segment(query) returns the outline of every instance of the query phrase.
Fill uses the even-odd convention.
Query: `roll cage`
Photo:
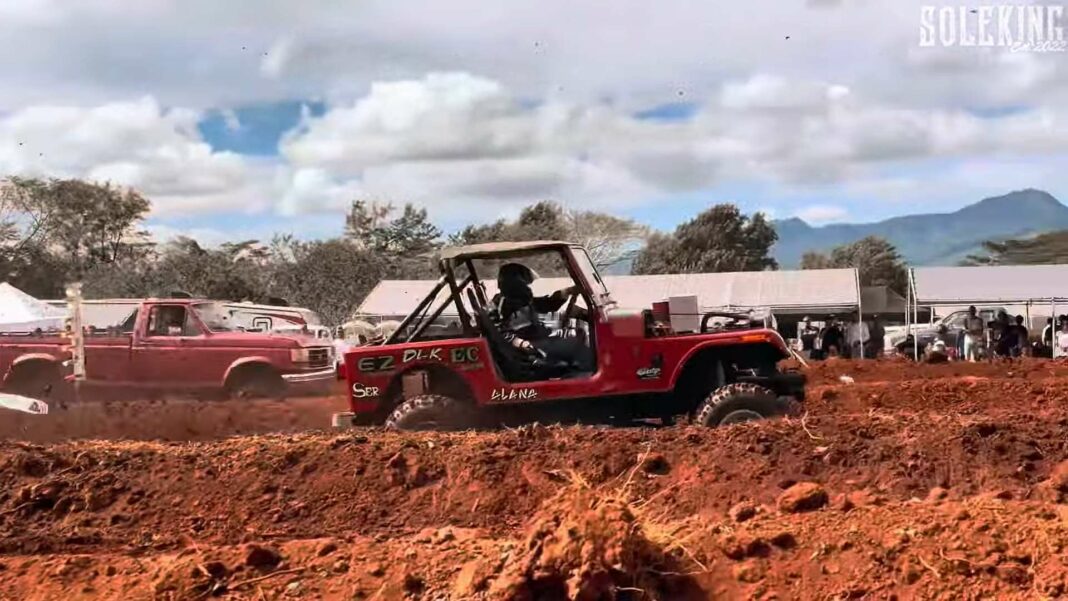
[[[613,303],[606,291],[596,295],[590,295],[588,283],[580,276],[573,257],[573,252],[586,252],[582,248],[571,243],[558,241],[534,241],[530,242],[501,242],[446,248],[436,255],[442,275],[428,294],[400,324],[392,334],[380,344],[385,345],[418,341],[441,316],[450,305],[454,305],[463,336],[479,336],[482,329],[472,311],[475,302],[481,307],[489,307],[489,301],[483,281],[479,276],[475,264],[476,260],[501,260],[543,254],[557,253],[563,260],[569,276],[582,290],[582,295],[590,302],[600,305]],[[435,301],[446,288],[449,292],[435,307]],[[457,272],[461,267],[467,274],[461,279],[457,280]],[[603,288],[600,276],[594,271],[593,276]],[[465,297],[473,306],[465,305]]]

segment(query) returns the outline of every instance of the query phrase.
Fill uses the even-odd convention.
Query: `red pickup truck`
[[[86,378],[82,388],[134,390],[139,393],[154,392],[226,393],[230,397],[282,397],[288,394],[325,393],[335,381],[334,349],[328,342],[300,334],[248,333],[230,327],[230,311],[224,304],[213,301],[185,299],[148,299],[122,323],[105,329],[90,329],[85,332],[85,356]],[[70,342],[58,332],[38,332],[0,335],[0,375],[3,389],[35,398],[57,398],[66,390],[65,375],[71,372],[64,364],[71,354],[64,349]]]

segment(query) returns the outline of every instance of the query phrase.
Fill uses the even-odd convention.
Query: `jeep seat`
[[[532,381],[562,377],[572,369],[568,362],[547,361],[535,356],[526,354],[513,346],[506,340],[481,303],[473,290],[468,290],[467,295],[478,327],[487,340],[494,358],[506,380],[514,382]]]

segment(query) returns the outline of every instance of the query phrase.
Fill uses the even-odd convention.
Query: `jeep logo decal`
[[[390,356],[381,356],[379,357],[365,357],[358,360],[357,367],[360,372],[369,373],[385,372],[393,369],[395,362],[394,357]]]

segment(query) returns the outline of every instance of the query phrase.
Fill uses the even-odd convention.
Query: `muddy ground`
[[[805,417],[711,430],[682,426],[658,429],[559,428],[535,426],[490,433],[397,435],[371,429],[337,434],[320,429],[345,402],[341,397],[274,402],[104,404],[41,417],[4,415],[0,448],[0,599],[735,599],[1038,599],[1068,595],[1068,363],[1034,362],[1012,364],[916,366],[910,364],[830,362],[814,366]]]

